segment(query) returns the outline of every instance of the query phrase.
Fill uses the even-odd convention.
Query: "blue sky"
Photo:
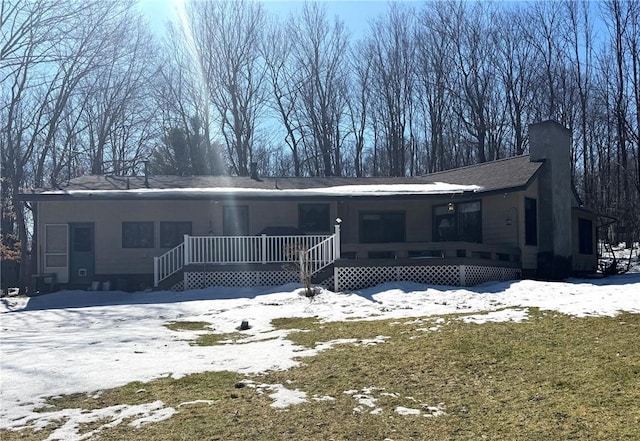
[[[330,0],[324,2],[330,15],[337,15],[344,21],[346,26],[355,38],[362,35],[367,31],[371,20],[383,14],[388,8],[389,3],[384,0]],[[161,32],[165,22],[172,17],[175,4],[184,2],[182,0],[141,0],[140,5],[148,19],[151,26],[157,31]],[[302,8],[304,0],[266,0],[262,2],[269,13],[285,16]],[[420,5],[419,1],[410,1],[416,5]]]

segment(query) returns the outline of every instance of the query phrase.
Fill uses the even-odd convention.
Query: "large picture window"
[[[154,222],[122,222],[122,248],[154,248]]]
[[[187,221],[185,222],[160,222],[160,247],[165,248],[172,248],[183,242],[184,234],[191,235],[192,233],[192,223]]]
[[[405,212],[361,212],[359,217],[360,233],[360,243],[385,243],[404,242],[406,237]]]
[[[318,204],[298,204],[298,228],[306,233],[328,233],[330,230],[330,209],[328,204],[316,203]]]
[[[458,241],[482,243],[482,214],[480,201],[469,202],[436,206],[433,207],[433,241],[437,242],[452,241]]]
[[[525,198],[525,244],[534,246],[537,245],[537,203],[536,199],[530,198]]]

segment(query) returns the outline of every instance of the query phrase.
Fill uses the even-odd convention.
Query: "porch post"
[[[156,256],[154,256],[154,287],[158,287],[159,280],[159,266],[158,268],[159,262],[159,258]]]
[[[340,224],[341,220],[337,218],[335,226],[334,243],[334,260],[340,259],[341,249],[341,241]]]
[[[305,251],[301,250],[298,251],[299,267],[299,274],[300,280],[301,282],[305,282],[308,275],[307,270],[305,267]]]
[[[184,266],[188,265],[190,262],[190,256],[191,252],[190,247],[189,235],[185,234],[184,237],[184,262]]]
[[[261,237],[261,248],[262,264],[266,264],[267,262],[267,238],[266,234],[262,234]]]

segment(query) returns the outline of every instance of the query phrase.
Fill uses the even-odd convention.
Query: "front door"
[[[73,223],[69,225],[70,237],[70,251],[69,282],[72,284],[91,284],[94,278],[95,270],[95,254],[94,223]]]

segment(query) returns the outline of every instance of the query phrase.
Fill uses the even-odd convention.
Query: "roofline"
[[[493,160],[480,163],[472,164],[460,167],[451,168],[451,169],[437,171],[420,176],[424,178],[429,178],[436,175],[453,172],[453,171],[464,170],[478,167],[486,165],[491,164],[519,159],[530,156],[531,155],[526,154],[515,156]],[[541,161],[529,161],[532,162],[543,162]]]
[[[268,199],[276,201],[291,200],[342,200],[351,199],[376,200],[381,199],[410,200],[430,198],[437,199],[468,198],[521,191],[527,189],[535,175],[524,185],[496,189],[445,193],[417,194],[352,194],[312,194],[280,195],[235,193],[201,194],[186,194],[182,192],[173,192],[169,191],[160,193],[132,193],[125,191],[102,192],[98,193],[54,194],[34,194],[22,193],[17,196],[17,201],[84,201],[133,200],[137,201],[144,200],[239,200],[247,201]]]

